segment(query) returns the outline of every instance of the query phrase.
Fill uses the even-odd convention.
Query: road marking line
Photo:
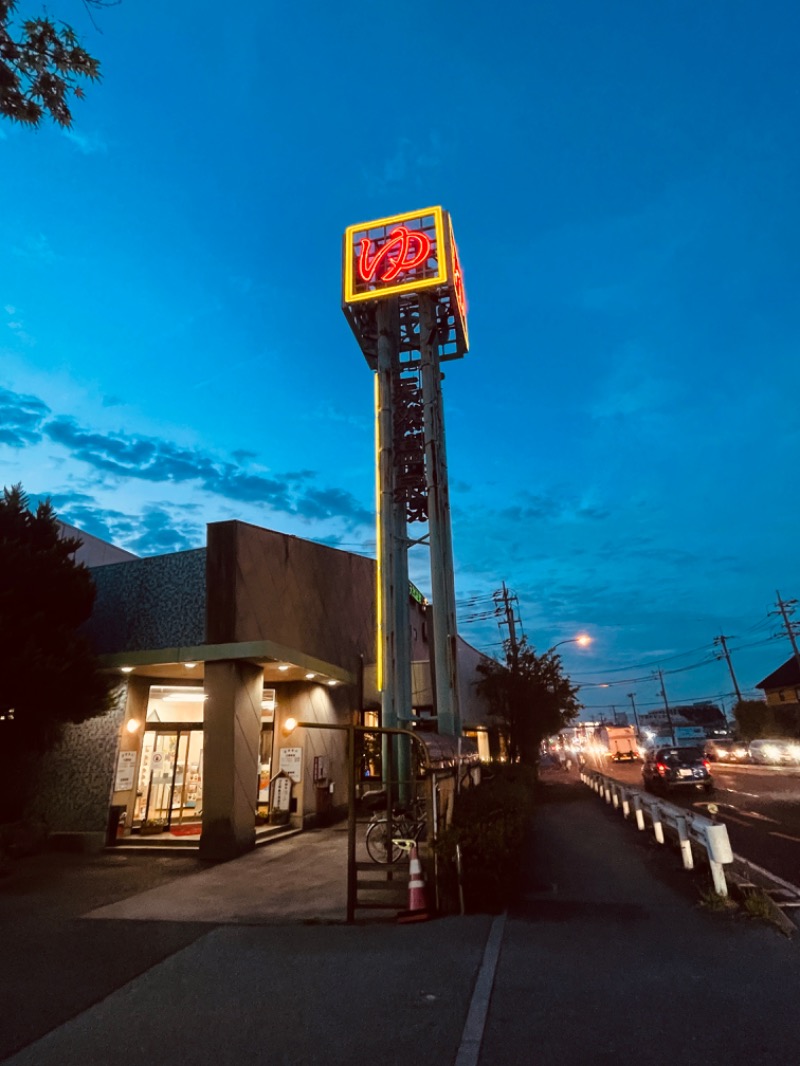
[[[506,918],[506,912],[494,918],[489,934],[474,989],[454,1066],[477,1066],[503,935]]]
[[[781,824],[780,821],[764,815],[758,812],[752,811],[741,811],[740,813],[746,814],[749,817],[762,821],[769,822],[773,824]]]
[[[800,843],[800,837],[790,835],[776,831],[770,831],[769,835],[780,838],[789,840]]]

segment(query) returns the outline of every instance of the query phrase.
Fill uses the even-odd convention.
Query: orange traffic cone
[[[425,883],[416,845],[412,845],[410,852],[409,877],[409,895],[408,910],[399,912],[397,916],[397,923],[402,924],[429,920],[430,916],[427,905]]]

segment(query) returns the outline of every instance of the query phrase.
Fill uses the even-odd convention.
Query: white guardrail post
[[[693,844],[703,849],[706,853],[715,893],[723,897],[729,895],[723,866],[732,863],[734,858],[728,835],[727,826],[691,812],[621,783],[596,771],[588,771],[584,769],[580,776],[582,781],[616,809],[621,809],[626,820],[633,809],[637,830],[646,830],[646,820],[650,821],[656,841],[660,844],[665,844],[664,826],[668,827],[677,838],[684,868],[688,870],[694,869]]]

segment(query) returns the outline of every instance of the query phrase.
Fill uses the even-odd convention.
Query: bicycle
[[[393,811],[392,824],[391,858],[387,844],[388,821],[385,816],[373,816],[366,830],[365,843],[368,855],[374,863],[398,863],[403,857],[408,858],[409,852],[409,842],[417,843],[425,839],[427,828],[424,806],[422,800],[415,800],[410,808],[398,808]]]

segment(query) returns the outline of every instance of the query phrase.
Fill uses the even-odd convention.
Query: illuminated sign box
[[[445,232],[443,212],[441,206],[358,224],[347,228],[344,241],[344,301],[349,304],[442,285],[447,282],[447,261],[444,252]]]
[[[440,205],[348,226],[345,232],[343,246],[343,306],[367,355],[363,315],[380,300],[401,295],[408,297],[427,292],[436,298],[441,308],[437,313],[445,333],[451,337],[450,358],[462,355],[468,348],[466,313],[467,307],[462,273],[449,214]]]

